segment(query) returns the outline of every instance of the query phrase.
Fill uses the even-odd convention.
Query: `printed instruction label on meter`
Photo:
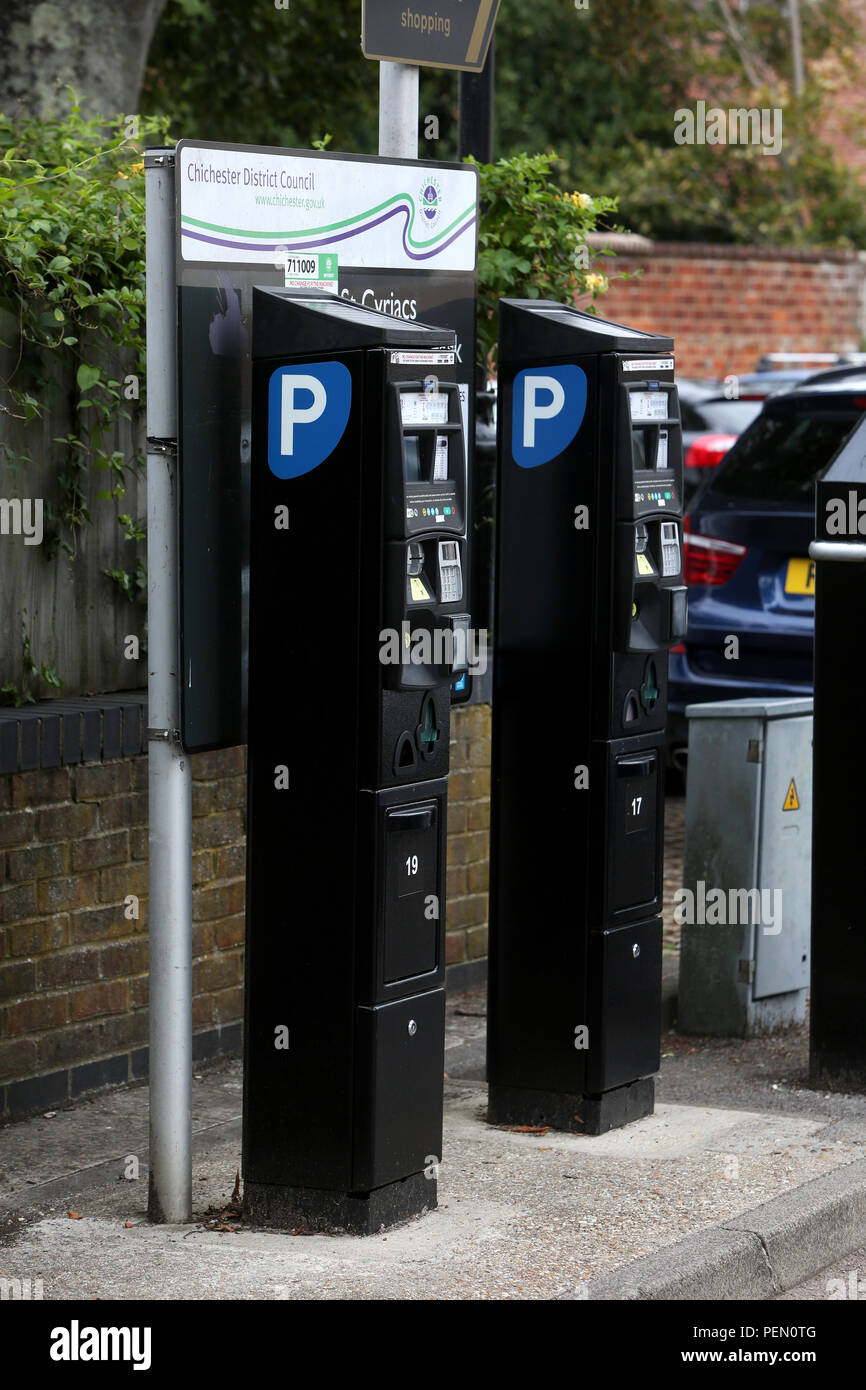
[[[395,351],[390,354],[390,361],[392,365],[454,365],[455,359],[455,352],[446,350],[436,351],[419,351]]]
[[[299,254],[286,251],[280,262],[284,267],[284,287],[291,288],[316,289],[338,294],[338,257],[336,253],[309,253]]]
[[[446,423],[448,419],[448,395],[443,392],[404,392],[400,393],[401,420],[404,425],[413,424]]]
[[[668,397],[666,392],[640,392],[630,391],[629,396],[632,420],[665,420],[668,415]]]
[[[672,370],[674,366],[674,358],[671,356],[667,358],[625,360],[621,363],[623,371],[651,371]]]

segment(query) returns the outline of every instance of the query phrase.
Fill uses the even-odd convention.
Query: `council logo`
[[[441,212],[441,186],[436,178],[430,178],[425,181],[419,195],[419,207],[425,227],[432,230],[440,220]]]

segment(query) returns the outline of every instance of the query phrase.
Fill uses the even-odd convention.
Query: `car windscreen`
[[[717,469],[710,485],[710,492],[745,499],[799,503],[812,502],[814,483],[826,468],[839,446],[861,416],[861,412],[850,399],[819,399],[810,401],[802,398],[794,402],[768,404],[746,433],[742,435]]]

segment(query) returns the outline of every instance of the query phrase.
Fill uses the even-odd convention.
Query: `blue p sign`
[[[268,465],[272,473],[283,479],[297,477],[314,469],[333,453],[347,426],[351,404],[351,374],[342,363],[332,361],[277,368],[269,380],[268,413]]]
[[[512,427],[512,451],[515,462],[522,468],[532,468],[545,463],[561,454],[575,437],[584,417],[586,407],[587,385],[585,373],[575,364],[529,368],[518,373],[514,381]]]

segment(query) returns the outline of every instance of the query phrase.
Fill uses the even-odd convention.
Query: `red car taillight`
[[[684,468],[696,468],[715,467],[727,453],[736,441],[737,436],[732,434],[708,433],[699,436],[694,440],[687,452],[684,462]]]
[[[701,585],[721,585],[730,579],[747,551],[747,547],[736,543],[692,533],[688,516],[684,521],[684,579],[686,584]]]

